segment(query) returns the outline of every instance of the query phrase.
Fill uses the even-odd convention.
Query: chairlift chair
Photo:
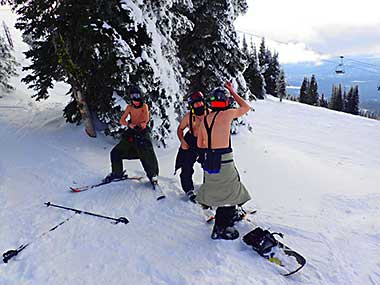
[[[344,56],[340,56],[341,62],[337,65],[335,70],[336,74],[343,74],[345,73],[345,69],[343,61]]]

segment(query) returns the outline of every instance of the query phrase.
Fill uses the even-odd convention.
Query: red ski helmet
[[[204,101],[204,96],[202,92],[201,91],[197,91],[192,93],[187,96],[187,104],[188,102],[189,106],[191,106],[195,103],[197,102]]]

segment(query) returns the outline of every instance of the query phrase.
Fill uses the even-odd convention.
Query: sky
[[[247,14],[238,18],[235,23],[237,30],[260,36],[264,36],[268,44],[279,52],[280,62],[285,63],[307,61],[318,61],[325,58],[336,57],[342,55],[380,55],[380,1],[368,0],[355,1],[351,0],[320,0],[316,2],[301,0],[289,0],[285,1],[275,0],[247,0],[249,7]],[[251,35],[246,34],[247,39],[251,39]],[[254,41],[259,42],[256,37]]]

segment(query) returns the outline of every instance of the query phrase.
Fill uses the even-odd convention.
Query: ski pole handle
[[[6,252],[3,255],[3,261],[4,263],[8,263],[8,261],[19,253],[19,251],[17,250],[10,250]]]

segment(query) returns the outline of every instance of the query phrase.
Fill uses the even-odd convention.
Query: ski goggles
[[[131,95],[130,93],[130,98],[133,100],[140,100],[142,98],[140,93],[132,93]]]
[[[210,106],[211,104],[211,108],[227,108],[229,105],[229,101],[227,98],[227,101],[211,101]]]
[[[188,104],[191,104],[199,101],[203,101],[204,99],[204,98],[203,94],[199,91],[197,92],[196,92],[188,96],[187,99]]]

